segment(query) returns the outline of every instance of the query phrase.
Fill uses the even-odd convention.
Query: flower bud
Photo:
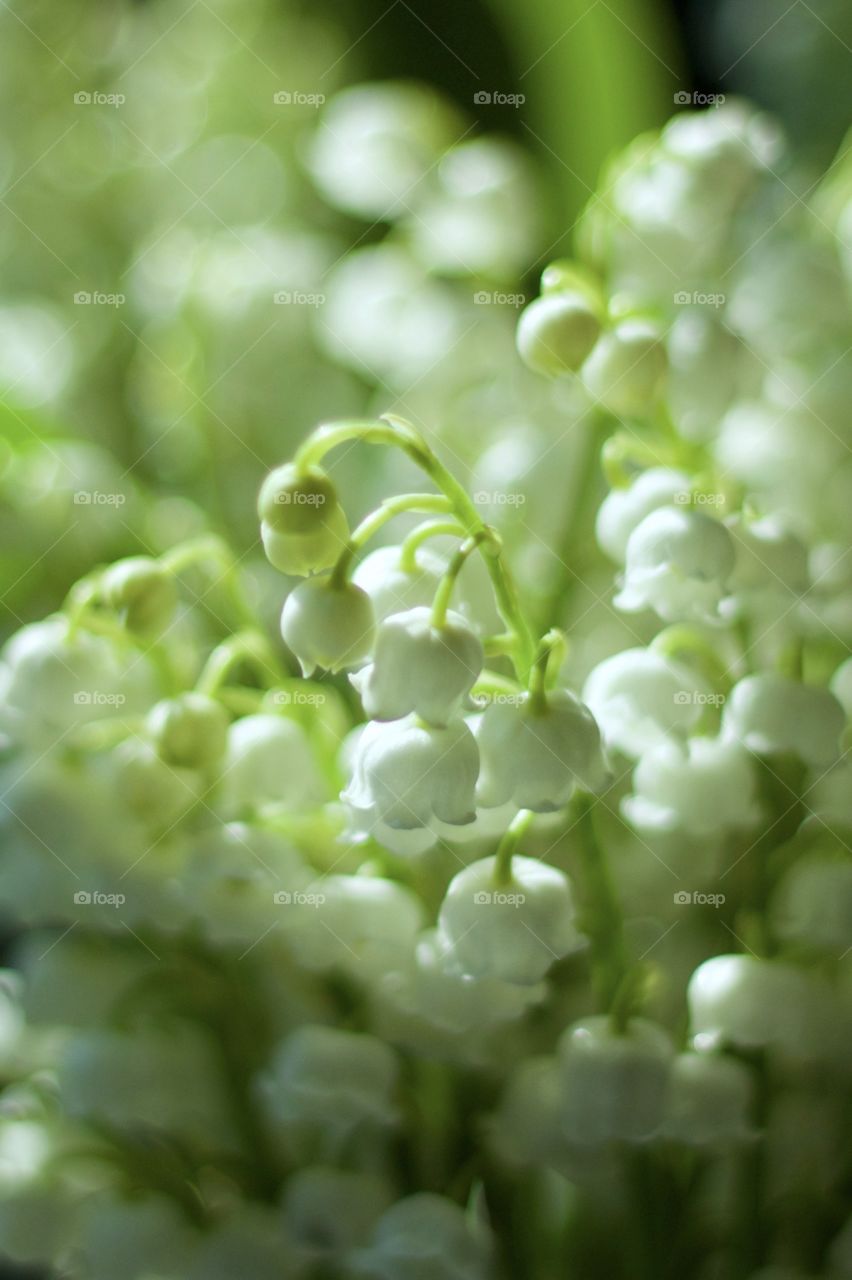
[[[722,736],[737,740],[756,754],[792,753],[814,768],[825,768],[838,758],[840,751],[840,737],[846,724],[842,706],[828,689],[804,685],[770,671],[741,679],[733,688],[725,705],[722,722]]]
[[[475,739],[463,721],[454,721],[445,727],[427,726],[412,716],[386,724],[371,722],[360,736],[356,750],[352,781],[341,796],[351,811],[358,832],[372,835],[383,844],[396,833],[416,832],[420,850],[435,842],[435,820],[455,826],[472,822],[475,817],[474,796],[480,758]]]
[[[672,735],[686,735],[699,719],[712,695],[706,685],[690,668],[651,649],[635,648],[618,653],[598,664],[589,675],[583,690],[583,699],[594,715],[608,746],[615,747],[629,757],[637,758],[650,748],[661,745]]]
[[[734,1058],[709,1053],[686,1052],[678,1055],[672,1065],[670,1091],[662,1133],[665,1138],[690,1146],[700,1147],[723,1145],[746,1140],[754,1134],[748,1118],[753,1099],[753,1083],[748,1069]]]
[[[666,743],[643,754],[634,773],[633,794],[622,800],[622,808],[628,820],[640,830],[661,831],[678,831],[701,838],[723,829],[750,826],[760,816],[751,761],[743,748],[736,743],[720,739],[694,738],[686,744]]]
[[[219,702],[201,693],[189,691],[155,705],[148,714],[146,726],[159,757],[168,764],[191,768],[207,768],[219,763],[225,751],[228,727],[228,714]]]
[[[539,983],[553,963],[577,949],[581,941],[574,924],[574,909],[569,881],[562,871],[534,859],[517,855],[512,858],[511,877],[506,883],[496,878],[496,857],[483,858],[458,873],[450,883],[439,914],[439,931],[453,966],[466,975],[528,985]]]
[[[287,597],[281,615],[282,638],[298,659],[305,677],[309,677],[317,667],[333,672],[360,665],[369,657],[374,637],[375,625],[372,606],[368,594],[348,581],[337,585],[330,577],[317,577],[300,584]]]
[[[376,720],[395,720],[413,712],[432,725],[445,725],[457,711],[481,672],[484,657],[481,641],[461,616],[450,613],[442,626],[434,626],[430,608],[421,607],[391,615],[378,627],[373,662],[351,679],[361,695],[366,714]]]
[[[96,719],[133,717],[148,707],[156,696],[152,668],[135,654],[129,661],[106,639],[82,630],[72,630],[66,617],[58,616],[23,627],[10,638],[3,651],[3,690],[0,726],[15,737],[36,745],[51,746],[71,729]]]
[[[437,1194],[422,1192],[400,1200],[381,1217],[370,1247],[355,1254],[357,1274],[371,1280],[451,1280],[488,1280],[492,1275],[490,1242],[485,1228],[474,1223],[459,1205]]]
[[[284,573],[305,576],[312,572],[328,569],[336,562],[348,539],[349,533],[348,523],[339,502],[335,488],[325,472],[315,467],[300,469],[293,464],[287,464],[272,471],[262,485],[258,500],[258,512],[261,522],[261,534],[267,557],[275,568]]]
[[[545,705],[540,710],[526,693],[511,703],[492,703],[475,724],[482,768],[476,798],[487,809],[510,801],[518,807],[546,813],[567,805],[577,785],[592,792],[604,784],[606,770],[598,727],[589,709],[567,690],[562,689],[548,693]]]
[[[624,564],[628,541],[635,528],[653,511],[663,506],[668,506],[680,496],[689,493],[691,481],[685,472],[663,467],[654,467],[641,472],[628,487],[612,489],[599,508],[596,520],[596,538],[603,551],[616,563]]]
[[[581,375],[588,394],[612,414],[625,417],[640,416],[652,409],[666,371],[666,356],[661,334],[655,324],[639,318],[628,318],[619,322],[613,330],[602,335],[582,367]]]
[[[661,1027],[642,1019],[633,1019],[623,1033],[616,1032],[608,1016],[595,1016],[575,1024],[564,1032],[559,1042],[564,1094],[562,1112],[563,1130],[569,1141],[579,1144],[595,1144],[613,1141],[642,1141],[657,1131],[664,1118],[674,1051],[668,1034]]]
[[[337,1136],[347,1135],[357,1126],[377,1127],[395,1123],[398,1113],[394,1099],[398,1072],[396,1055],[390,1047],[374,1036],[317,1025],[305,1025],[296,1030],[283,1041],[274,1056],[264,1083],[264,1093],[271,1116],[287,1128],[307,1126]]]
[[[618,608],[631,611],[653,608],[664,621],[696,620],[714,621],[734,564],[734,546],[729,532],[724,525],[700,512],[672,507],[661,507],[650,514],[635,528],[628,541],[624,585],[614,602]]]
[[[533,300],[521,315],[516,336],[518,350],[525,364],[536,372],[547,375],[556,375],[567,372],[576,372],[587,358],[599,337],[601,328],[599,319],[586,297],[582,293],[566,291],[547,295]]]
[[[122,615],[127,628],[133,632],[150,633],[163,630],[171,620],[177,605],[178,595],[173,576],[157,561],[151,557],[138,556],[117,561],[105,571],[102,581],[103,594],[108,605]]]

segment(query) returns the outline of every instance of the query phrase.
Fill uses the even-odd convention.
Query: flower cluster
[[[831,484],[848,428],[840,403],[849,369],[847,263],[827,233],[849,210],[848,172],[812,201],[783,201],[782,143],[767,121],[736,105],[677,119],[619,159],[581,224],[577,263],[554,263],[518,327],[520,356],[592,424],[589,469],[573,483],[566,559],[596,599],[531,588],[482,508],[416,429],[395,416],[321,426],[263,482],[257,503],[264,572],[246,574],[221,540],[207,535],[94,569],[75,584],[59,613],[16,631],[0,654],[0,894],[17,940],[0,988],[0,1254],[80,1279],[250,1280],[498,1280],[504,1276],[844,1276],[850,1273],[848,1065],[852,1044],[852,810],[846,752],[852,703],[847,516]],[[387,448],[424,473],[424,492],[393,493],[354,523],[333,456]],[[356,163],[345,186],[354,208],[400,219],[394,188],[375,206],[366,168]],[[312,153],[318,181],[334,186],[339,146],[329,130]],[[371,158],[372,106],[354,98],[360,157]],[[265,624],[276,581],[284,597],[278,636]],[[764,253],[786,285],[767,298]],[[591,507],[602,473],[610,491]]]

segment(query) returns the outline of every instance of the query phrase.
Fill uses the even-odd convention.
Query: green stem
[[[235,613],[247,628],[257,627],[257,619],[244,593],[238,570],[238,563],[226,543],[215,535],[207,535],[181,544],[160,556],[160,564],[175,575],[187,568],[207,563],[216,565],[221,569],[220,579],[228,590]]]
[[[530,825],[534,816],[533,811],[522,809],[517,814],[510,824],[501,840],[497,850],[495,860],[494,883],[498,885],[508,885],[511,881],[511,871],[512,857],[520,840]]]
[[[566,643],[564,633],[556,628],[551,628],[539,642],[529,679],[530,709],[534,714],[541,714],[547,709],[548,669],[552,655],[559,650],[564,651]]]
[[[339,587],[345,583],[352,560],[368,541],[390,520],[396,516],[410,511],[421,512],[449,512],[451,508],[449,501],[443,494],[407,494],[384,501],[361,521],[352,532],[331,573],[331,583]]]
[[[592,814],[595,799],[584,795],[579,798],[578,841],[587,898],[587,923],[584,930],[590,935],[593,978],[601,1007],[612,1016],[617,1029],[623,1030],[631,1010],[631,1002],[623,998],[629,989],[632,993],[631,966],[624,936],[622,912],[604,852],[597,839]]]
[[[405,573],[412,574],[416,572],[418,567],[416,557],[416,552],[422,544],[433,537],[442,536],[465,537],[465,529],[456,521],[446,521],[436,520],[421,524],[405,537],[401,545],[400,566]]]
[[[196,683],[197,691],[214,697],[235,665],[245,662],[250,663],[259,673],[268,686],[274,686],[284,678],[271,647],[262,633],[254,630],[238,633],[216,646],[210,655]]]
[[[488,535],[483,531],[466,539],[457,550],[440,582],[433,601],[431,621],[433,627],[440,630],[446,623],[446,617],[452,592],[459,574],[470,555]]]
[[[533,637],[519,606],[513,582],[500,552],[500,542],[495,532],[482,520],[472,499],[460,482],[440,461],[425,440],[405,420],[386,414],[381,423],[360,421],[353,421],[321,428],[302,445],[294,460],[298,467],[318,465],[327,452],[341,444],[353,440],[399,448],[427,474],[446,497],[465,532],[469,535],[485,534],[481,549],[492,584],[498,609],[512,632],[518,636],[518,654],[513,658],[519,678],[526,679],[534,654]]]

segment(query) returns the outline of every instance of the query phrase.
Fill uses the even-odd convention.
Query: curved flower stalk
[[[849,433],[845,386],[850,329],[843,254],[826,237],[852,192],[821,206],[821,231],[797,203],[775,233],[777,135],[740,105],[678,120],[631,150],[583,221],[577,264],[553,263],[518,335],[522,356],[554,382],[554,399],[595,419],[586,460],[610,486],[595,520],[584,468],[561,569],[579,580],[572,602],[536,582],[536,547],[504,545],[478,502],[406,421],[347,421],[320,428],[262,486],[261,540],[271,565],[287,575],[280,638],[259,622],[253,600],[276,579],[245,576],[223,543],[209,536],[87,573],[56,616],[19,630],[1,654],[0,895],[15,932],[11,972],[0,980],[0,1254],[84,1280],[121,1276],[448,1279],[661,1277],[756,1276],[782,1264],[794,1275],[845,1274],[852,1024],[850,734],[848,520],[822,462]],[[356,523],[344,517],[333,450],[364,445],[394,449],[423,473],[423,490],[388,495]],[[787,281],[766,304],[757,240]],[[780,431],[748,458],[767,423]],[[831,315],[817,304],[828,277]],[[493,598],[479,599],[475,565]]]

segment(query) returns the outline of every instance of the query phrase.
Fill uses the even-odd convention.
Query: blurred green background
[[[836,148],[848,111],[852,10],[841,2],[675,3],[671,0],[472,0],[462,7],[447,0],[361,0],[343,5],[277,0],[14,0],[0,11],[0,179],[3,185],[0,242],[0,514],[4,632],[59,605],[70,582],[94,563],[144,548],[157,551],[205,527],[220,529],[249,557],[257,540],[252,501],[259,479],[318,419],[394,407],[455,444],[461,463],[486,448],[492,424],[547,418],[555,408],[513,362],[514,297],[534,295],[541,265],[569,248],[572,225],[609,153],[670,115],[680,94],[748,92],[779,112],[801,148],[819,164]],[[398,151],[417,167],[408,214],[347,206],[328,178],[337,153],[317,161],[319,134],[332,132],[335,94],[355,83],[421,81],[433,95],[399,123]],[[355,476],[367,501],[376,477]],[[483,290],[510,303],[477,306]]]

